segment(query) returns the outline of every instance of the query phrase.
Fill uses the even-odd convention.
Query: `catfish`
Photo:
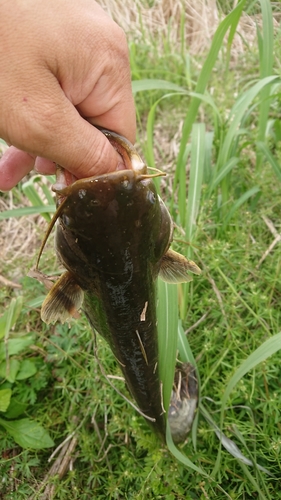
[[[165,440],[166,419],[164,413],[158,367],[158,342],[155,281],[158,276],[169,283],[187,282],[192,279],[189,273],[201,274],[198,266],[170,248],[173,236],[174,225],[168,210],[157,193],[153,180],[159,173],[149,174],[148,168],[130,142],[112,131],[100,129],[121,156],[125,169],[74,181],[70,174],[58,165],[56,182],[53,187],[57,200],[57,208],[40,250],[37,266],[46,241],[56,221],[55,246],[57,255],[66,270],[52,287],[43,303],[41,313],[42,320],[48,324],[57,321],[66,322],[78,309],[82,308],[93,330],[98,332],[108,343],[124,375],[126,383],[141,412],[160,436]]]

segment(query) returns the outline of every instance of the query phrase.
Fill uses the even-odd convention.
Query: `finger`
[[[28,174],[33,167],[35,162],[35,158],[31,155],[12,146],[7,149],[3,155],[0,160],[0,190],[5,191],[10,189],[14,187],[24,176]]]
[[[37,172],[41,174],[48,175],[55,174],[56,170],[56,164],[53,162],[47,159],[40,157],[36,157],[34,168]]]

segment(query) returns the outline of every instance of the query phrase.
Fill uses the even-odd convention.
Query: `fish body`
[[[91,325],[109,344],[122,370],[129,389],[141,411],[150,421],[157,433],[164,438],[166,424],[162,401],[161,387],[158,370],[158,338],[156,312],[155,280],[159,274],[170,282],[191,280],[186,270],[199,274],[200,270],[195,264],[169,249],[173,232],[173,224],[169,213],[156,191],[153,181],[147,173],[147,169],[134,149],[126,140],[109,131],[104,131],[110,141],[122,155],[127,169],[87,179],[78,180],[70,185],[64,185],[59,181],[55,187],[58,203],[55,244],[59,259],[67,270],[49,293],[42,307],[42,319],[48,323],[59,319],[63,321],[71,314],[74,308],[82,306]],[[58,179],[63,178],[63,171],[59,170]]]

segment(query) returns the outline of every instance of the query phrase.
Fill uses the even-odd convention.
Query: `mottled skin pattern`
[[[119,363],[130,391],[142,412],[155,419],[154,428],[161,436],[165,437],[165,421],[161,401],[161,393],[157,362],[157,336],[155,286],[154,282],[159,270],[162,257],[169,247],[171,236],[171,218],[163,203],[157,195],[153,182],[133,170],[128,170],[88,179],[80,180],[56,193],[65,201],[56,232],[56,247],[59,257],[63,264],[71,273],[76,281],[85,292],[83,308],[91,325],[106,339]]]

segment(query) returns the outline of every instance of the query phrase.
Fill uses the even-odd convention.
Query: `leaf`
[[[11,397],[12,393],[12,390],[7,388],[8,389],[4,389],[0,390],[0,411],[2,412],[6,412],[10,404]]]
[[[18,400],[13,396],[11,399],[10,404],[5,414],[5,418],[10,419],[14,419],[19,417],[26,409],[28,405],[27,403],[24,403]]]
[[[0,425],[4,427],[7,432],[13,437],[16,443],[20,446],[24,448],[33,449],[41,449],[48,448],[54,446],[54,442],[53,441],[46,430],[42,426],[36,422],[27,418],[13,421],[8,421],[0,418]]]
[[[8,382],[13,383],[15,382],[16,376],[19,370],[20,366],[20,361],[19,361],[15,359],[9,359],[8,362],[4,361],[0,364],[0,377],[1,377],[7,380]]]
[[[5,360],[6,358],[6,347],[8,350],[8,354],[9,356],[17,354],[22,351],[33,343],[33,336],[31,335],[27,335],[20,338],[10,339],[8,340],[7,345],[2,342],[0,344],[0,361]]]
[[[16,379],[17,380],[23,380],[28,378],[34,375],[37,371],[37,369],[34,362],[28,359],[27,360],[23,360],[20,365],[20,368],[17,374]]]
[[[0,339],[7,336],[10,330],[15,324],[17,320],[22,308],[23,298],[22,296],[18,296],[17,298],[13,298],[10,303],[8,307],[3,315],[0,319]]]

